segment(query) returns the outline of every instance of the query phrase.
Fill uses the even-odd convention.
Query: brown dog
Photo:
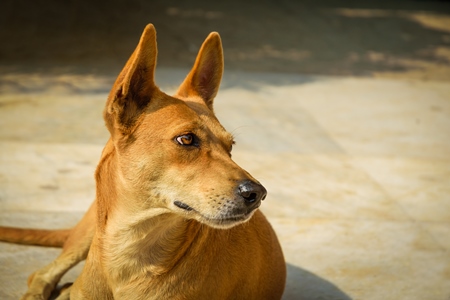
[[[211,33],[202,45],[194,65],[174,97],[169,96],[159,90],[153,81],[156,62],[156,33],[153,25],[147,25],[136,49],[118,77],[109,95],[104,112],[104,118],[111,137],[104,149],[96,173],[96,199],[81,221],[71,230],[49,231],[0,228],[0,239],[4,241],[64,247],[61,255],[52,263],[30,276],[28,290],[23,299],[47,299],[64,273],[79,262],[86,259],[85,267],[71,288],[61,293],[61,299],[89,299],[280,299],[284,290],[286,271],[283,255],[275,233],[258,208],[266,193],[265,188],[231,159],[232,137],[220,124],[213,113],[213,102],[219,87],[223,71],[223,59],[221,41],[218,33]]]

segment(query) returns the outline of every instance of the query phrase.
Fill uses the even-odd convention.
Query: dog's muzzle
[[[260,184],[250,180],[238,181],[234,191],[234,201],[230,200],[223,204],[219,203],[221,206],[213,211],[200,211],[193,207],[183,202],[176,200],[172,203],[177,207],[185,211],[199,215],[205,220],[216,225],[227,225],[242,222],[249,219],[254,211],[260,206],[262,200],[264,200],[267,194],[266,189]]]

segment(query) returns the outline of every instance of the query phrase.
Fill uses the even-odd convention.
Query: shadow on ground
[[[350,300],[352,299],[332,283],[310,272],[296,266],[287,263],[287,270],[288,274],[286,286],[283,298],[283,300],[312,300],[323,299],[346,300]]]
[[[158,31],[159,53],[159,64],[165,67],[190,67],[200,44],[211,30],[220,32],[224,44],[227,69],[264,72],[283,72],[328,75],[370,75],[381,72],[400,73],[411,71],[425,71],[431,68],[446,69],[434,76],[440,77],[450,75],[450,7],[449,2],[409,1],[304,1],[284,0],[274,4],[269,1],[215,1],[197,0],[188,2],[157,0],[107,1],[103,0],[94,2],[76,1],[67,2],[54,0],[22,1],[7,0],[2,2],[0,13],[0,40],[9,42],[0,45],[0,65],[4,71],[59,73],[67,72],[105,74],[117,73],[135,46],[146,23],[153,23]]]

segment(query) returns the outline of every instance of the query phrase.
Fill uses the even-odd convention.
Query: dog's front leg
[[[70,269],[82,260],[86,259],[92,240],[95,231],[96,217],[96,201],[94,203],[82,219],[72,230],[64,244],[62,252],[58,258],[48,265],[32,274],[28,281],[28,290],[22,299],[48,299],[56,285],[64,274]]]
[[[32,299],[48,299],[54,289],[56,285],[64,274],[72,267],[83,258],[77,260],[75,256],[69,255],[63,252],[58,258],[48,265],[32,274],[28,281],[29,287],[27,292],[21,299],[25,300]]]

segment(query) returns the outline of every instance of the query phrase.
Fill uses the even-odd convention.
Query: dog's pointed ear
[[[154,81],[154,73],[156,65],[157,52],[156,33],[154,26],[150,24],[145,27],[138,45],[118,77],[109,95],[105,109],[104,116],[108,128],[112,134],[114,127],[125,131],[132,126],[148,104],[156,92],[159,91]]]
[[[218,91],[222,77],[224,66],[222,45],[220,37],[217,32],[211,32],[202,45],[197,56],[194,66],[181,85],[177,93],[182,97],[199,96],[212,111],[213,108],[213,101]]]

